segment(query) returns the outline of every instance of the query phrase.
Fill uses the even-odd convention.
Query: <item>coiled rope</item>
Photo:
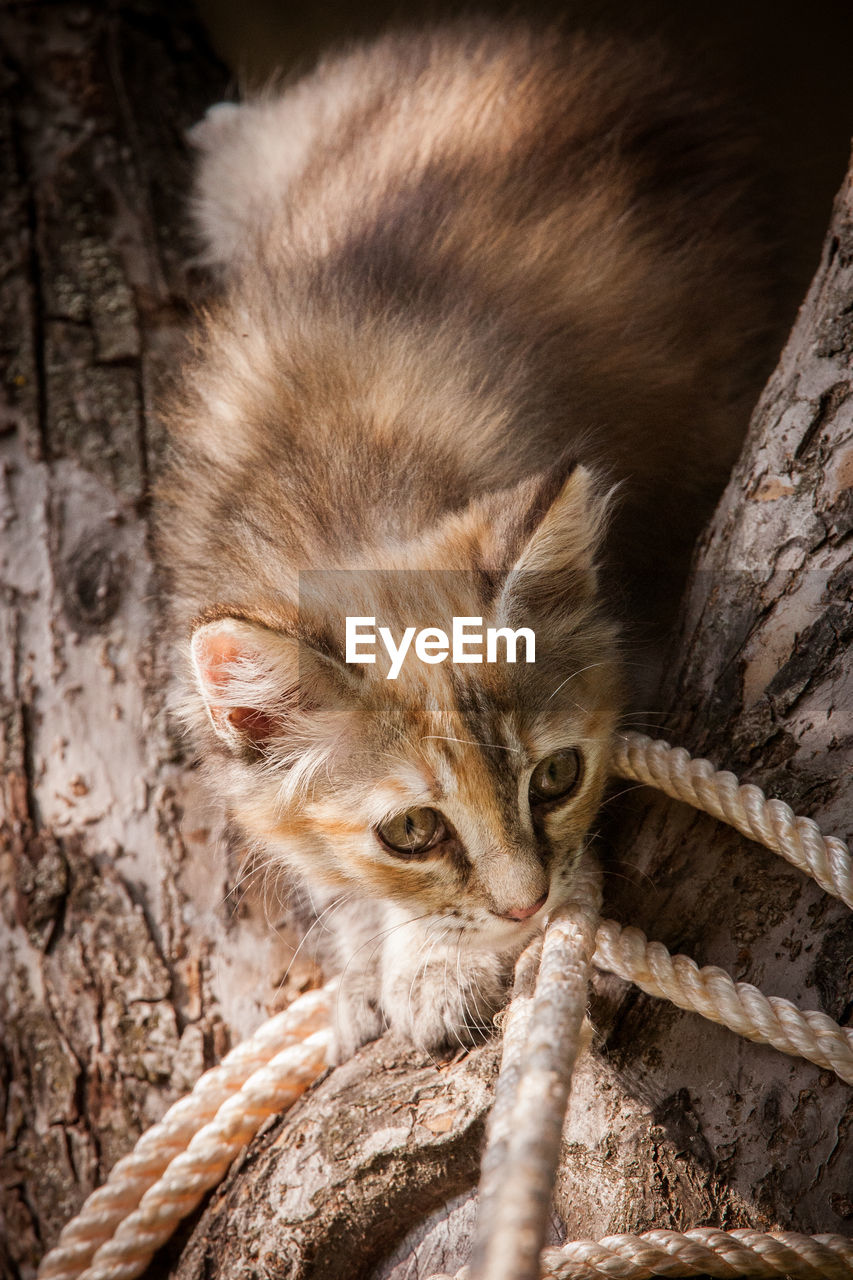
[[[480,1191],[479,1228],[471,1263],[456,1280],[533,1280],[540,1275],[551,1280],[642,1280],[651,1276],[792,1277],[796,1280],[853,1280],[853,1242],[840,1236],[703,1229],[623,1235],[541,1251],[572,1068],[580,1048],[589,967],[594,964],[754,1040],[828,1068],[853,1084],[853,1034],[817,1011],[802,1012],[786,1000],[768,996],[712,966],[701,968],[630,928],[599,920],[600,876],[593,859],[586,853],[578,867],[573,896],[552,918],[545,933],[535,995],[522,994],[509,1009]],[[38,1280],[133,1280],[182,1219],[224,1175],[230,1163],[268,1117],[286,1109],[329,1066],[334,979],[321,989],[304,995],[233,1050],[139,1139],[135,1150],[116,1164],[105,1186],[93,1192],[39,1267]],[[853,908],[853,866],[843,841],[822,835],[812,820],[795,816],[788,806],[666,743],[630,733],[616,743],[612,770],[618,777],[647,783],[732,825],[797,866],[829,892]]]

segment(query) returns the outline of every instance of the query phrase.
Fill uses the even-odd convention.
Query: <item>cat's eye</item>
[[[529,785],[529,798],[531,806],[542,805],[567,798],[579,785],[583,772],[581,753],[574,748],[566,748],[554,753],[540,761],[533,771]]]
[[[443,818],[436,810],[426,807],[409,809],[382,822],[376,829],[376,833],[381,843],[391,851],[398,854],[411,856],[425,852],[436,845],[446,836],[447,832]]]

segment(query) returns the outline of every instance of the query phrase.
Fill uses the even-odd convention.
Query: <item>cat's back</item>
[[[610,432],[610,451],[623,445],[614,423],[624,410],[670,423],[696,408],[697,385],[704,387],[697,428],[712,431],[720,448],[730,444],[718,419],[753,382],[755,368],[743,349],[766,328],[766,303],[759,281],[767,260],[756,215],[754,155],[724,109],[696,92],[655,42],[635,43],[483,19],[394,34],[328,59],[283,92],[269,92],[240,106],[217,106],[195,133],[204,157],[197,173],[195,211],[208,259],[224,269],[236,293],[253,291],[259,326],[270,298],[284,311],[302,307],[298,328],[317,316],[326,338],[339,316],[357,325],[391,312],[412,325],[455,326],[469,366],[514,365],[534,414],[553,419],[552,405],[529,388],[564,399],[576,422]]]
[[[704,234],[732,197],[732,184],[746,185],[750,157],[722,112],[688,86],[657,43],[611,39],[483,18],[393,34],[322,60],[316,70],[283,90],[271,89],[239,105],[218,104],[193,132],[205,160],[198,166],[194,208],[209,260],[224,266],[263,253],[268,267],[325,256],[381,234],[398,242],[400,261],[407,249],[453,261],[488,263],[500,280],[510,266],[550,265],[568,257],[575,272],[581,264],[579,246],[602,267],[618,248],[617,220],[629,221],[635,255],[641,255],[640,232],[652,238],[661,221],[680,243],[691,230],[677,227],[690,202],[703,197],[711,206],[691,209],[694,232]],[[522,264],[506,261],[509,248],[522,253]],[[597,275],[598,294],[608,281]]]
[[[453,189],[457,214],[463,213],[464,197],[482,193],[482,184],[521,176],[520,165],[531,179],[549,134],[577,132],[585,115],[588,133],[599,133],[601,63],[611,61],[614,51],[577,36],[568,42],[552,31],[537,31],[523,24],[495,24],[483,19],[397,33],[324,59],[314,71],[284,89],[270,89],[239,105],[217,104],[191,135],[206,157],[197,174],[195,214],[209,258],[223,266],[244,253],[271,250],[270,230],[303,253],[325,251],[381,218],[386,222],[408,193],[418,191],[436,233],[436,213],[448,213],[442,194]]]
[[[616,559],[637,545],[637,523],[664,512],[649,559],[689,546],[733,459],[755,388],[766,323],[765,258],[755,214],[750,152],[718,106],[694,93],[654,43],[638,45],[479,19],[386,37],[323,61],[310,76],[238,106],[219,106],[199,125],[195,212],[208,260],[220,269],[225,287],[172,420],[182,470],[169,543],[172,558],[187,559],[181,542],[217,542],[238,565],[217,593],[235,595],[240,583],[276,579],[280,571],[248,543],[249,515],[260,546],[267,534],[290,565],[340,562],[344,545],[377,554],[387,536],[413,537],[442,511],[538,470],[568,449],[624,482]]]

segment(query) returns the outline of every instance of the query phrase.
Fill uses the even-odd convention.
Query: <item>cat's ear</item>
[[[199,624],[191,637],[191,656],[196,680],[214,730],[227,746],[244,752],[247,748],[262,752],[272,740],[285,734],[298,715],[335,705],[341,693],[337,664],[294,637],[280,634],[260,624],[230,616]]]
[[[609,494],[589,469],[579,464],[564,463],[541,475],[524,482],[516,490],[517,501],[522,511],[511,540],[513,560],[508,567],[501,594],[505,608],[512,602],[544,608],[557,607],[569,597],[576,601],[591,598],[597,588],[597,560],[607,523]]]
[[[445,518],[419,550],[424,562],[442,567],[482,570],[506,603],[510,595],[536,596],[544,604],[549,598],[590,597],[596,588],[596,558],[604,532],[609,494],[587,467],[566,458],[542,473],[530,476],[511,487],[479,496],[464,509]]]

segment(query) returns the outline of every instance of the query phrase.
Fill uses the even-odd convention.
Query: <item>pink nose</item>
[[[531,917],[537,913],[544,904],[547,898],[548,894],[544,893],[532,906],[516,908],[503,914],[503,918],[516,921],[522,921]]]

